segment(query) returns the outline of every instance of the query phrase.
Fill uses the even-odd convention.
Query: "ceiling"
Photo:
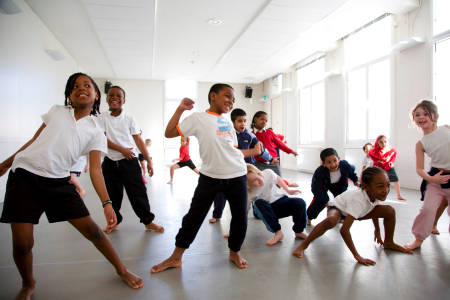
[[[385,13],[405,13],[417,7],[420,0],[224,0],[34,0],[24,0],[73,57],[84,71],[95,77],[130,79],[185,79],[201,81],[218,81],[248,83],[257,83],[278,73],[316,52],[332,48],[335,41],[357,28]]]

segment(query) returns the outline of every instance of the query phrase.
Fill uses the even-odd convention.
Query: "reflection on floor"
[[[384,250],[373,242],[373,226],[371,221],[355,222],[352,228],[353,239],[360,254],[377,262],[376,266],[366,267],[356,263],[340,236],[338,226],[313,243],[302,260],[294,257],[290,253],[301,241],[294,238],[291,219],[285,218],[281,222],[285,237],[282,242],[272,247],[265,246],[265,241],[272,237],[263,224],[249,213],[248,231],[241,253],[249,262],[248,270],[239,270],[228,261],[227,241],[222,237],[229,229],[230,213],[227,205],[221,221],[210,225],[206,219],[190,249],[186,250],[182,269],[173,269],[157,274],[149,274],[150,267],[168,257],[173,249],[175,236],[180,226],[183,215],[187,212],[198,176],[186,167],[176,171],[173,185],[168,185],[168,166],[161,166],[147,184],[152,210],[157,216],[155,221],[164,226],[166,230],[163,234],[146,231],[131,209],[129,202],[125,200],[122,209],[124,220],[119,230],[109,236],[113,244],[128,267],[143,278],[145,285],[143,289],[135,291],[127,288],[115,274],[111,266],[94,247],[67,223],[48,224],[46,218],[42,216],[40,225],[35,227],[34,268],[37,286],[33,299],[206,299],[376,299],[449,299],[450,291],[450,236],[448,232],[448,217],[445,212],[438,226],[441,233],[426,240],[421,249],[411,255],[407,255]],[[0,224],[0,299],[12,299],[19,289],[21,282],[11,254],[11,235],[9,225]],[[409,201],[387,200],[397,211],[397,221],[395,239],[400,245],[412,240],[411,226],[421,204],[418,191],[404,189],[402,193]],[[88,192],[85,201],[94,219],[103,227],[105,222],[100,204],[86,174],[80,179]],[[308,204],[311,200],[310,185],[311,175],[285,170],[284,177],[299,184],[303,192],[302,196]],[[395,199],[395,193],[391,192],[389,199]],[[322,212],[318,219],[323,219],[326,212]]]

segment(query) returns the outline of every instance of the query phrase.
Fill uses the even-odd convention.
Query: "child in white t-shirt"
[[[139,288],[143,286],[142,279],[127,270],[115,251],[111,243],[91,217],[83,201],[73,185],[69,183],[69,172],[76,161],[82,156],[89,155],[91,181],[102,203],[108,228],[114,226],[117,220],[106,190],[100,166],[101,152],[107,152],[107,143],[103,133],[91,115],[97,115],[100,104],[100,90],[92,78],[82,73],[74,73],[69,78],[65,88],[66,106],[55,105],[42,118],[43,122],[31,140],[5,161],[0,164],[0,177],[10,168],[2,215],[0,221],[4,223],[11,223],[14,260],[22,278],[22,289],[15,299],[30,299],[35,289],[35,280],[33,274],[34,225],[39,223],[39,220],[44,211],[50,223],[67,221],[73,226],[97,248],[114,267],[118,275],[132,288]]]
[[[152,267],[151,272],[156,273],[172,267],[181,267],[183,254],[193,241],[217,194],[223,192],[229,203],[232,216],[228,245],[230,249],[229,259],[240,269],[247,268],[249,263],[238,254],[245,237],[247,226],[247,195],[246,166],[243,153],[237,149],[237,140],[236,133],[230,121],[221,115],[227,113],[232,109],[235,98],[233,88],[226,84],[215,84],[211,88],[207,97],[211,107],[205,112],[194,113],[184,119],[182,123],[178,125],[181,116],[185,110],[193,109],[194,101],[184,97],[168,124],[164,135],[169,138],[180,136],[195,136],[198,140],[202,165],[198,185],[194,193],[189,211],[183,218],[182,226],[176,237],[175,249],[170,257],[159,264]]]
[[[365,156],[362,163],[362,170],[363,172],[366,168],[374,166],[373,165],[373,161],[370,157],[368,153],[373,147],[374,146],[370,143],[366,143],[363,147],[363,151],[364,151],[366,155]]]
[[[112,229],[105,229],[105,233],[109,233],[116,228],[122,222],[123,218],[120,212],[123,196],[124,187],[134,211],[146,228],[159,232],[163,232],[164,228],[158,225],[153,222],[155,215],[151,212],[146,187],[142,179],[141,168],[137,156],[137,152],[134,146],[135,144],[144,156],[147,161],[147,167],[149,176],[153,176],[153,165],[140,134],[140,130],[134,118],[123,112],[122,107],[126,101],[125,96],[125,92],[120,86],[113,86],[108,90],[107,100],[109,107],[109,112],[102,113],[99,117],[99,123],[107,137],[109,150],[102,164],[102,169],[107,189],[112,201],[112,205],[117,216],[117,223]]]
[[[293,255],[299,258],[303,257],[304,252],[308,247],[310,243],[322,235],[331,228],[335,227],[341,218],[345,217],[340,233],[350,251],[358,262],[365,265],[375,265],[374,261],[361,257],[355,247],[350,232],[350,228],[355,220],[359,220],[372,219],[375,227],[375,235],[374,240],[385,248],[406,253],[411,253],[413,252],[395,243],[393,239],[396,221],[394,208],[388,205],[381,205],[380,202],[385,201],[390,189],[390,185],[389,180],[385,171],[377,167],[369,167],[363,172],[361,189],[347,191],[341,194],[334,199],[328,202],[328,209],[327,218],[317,225],[309,235],[294,251]],[[379,227],[378,218],[384,218],[385,236],[384,241],[382,240]]]
[[[294,195],[300,193],[300,190],[290,189],[285,183],[283,179],[270,169],[266,169],[261,171],[251,164],[247,164],[247,176],[248,194],[249,200],[254,201],[253,209],[255,213],[265,224],[268,230],[274,233],[274,237],[265,243],[271,247],[283,239],[283,234],[278,220],[285,217],[292,216],[294,224],[292,228],[296,237],[304,239],[308,236],[303,232],[307,224],[306,205],[304,200],[300,198],[289,197],[288,195]]]

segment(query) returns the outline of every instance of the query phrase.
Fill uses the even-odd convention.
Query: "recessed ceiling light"
[[[207,20],[207,23],[211,25],[217,26],[222,24],[223,22],[222,20],[215,18],[211,18]]]

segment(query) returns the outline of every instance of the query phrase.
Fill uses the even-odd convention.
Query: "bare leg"
[[[164,231],[164,227],[158,225],[152,222],[150,223],[146,225],[145,224],[145,228],[149,230],[153,230],[157,232],[163,233]]]
[[[405,253],[411,254],[413,252],[409,249],[401,246],[395,243],[393,238],[394,234],[396,221],[396,217],[394,208],[388,205],[377,205],[372,211],[361,219],[383,218],[383,222],[385,231],[385,237],[383,245],[384,249],[388,249]]]
[[[145,160],[141,161],[140,162],[140,163],[142,171],[142,175],[145,176],[146,176],[146,164]]]
[[[448,202],[446,198],[443,198],[441,202],[441,204],[438,209],[436,213],[436,216],[434,221],[432,233],[435,234],[440,234],[440,233],[437,228],[437,224],[439,219],[445,210],[448,204],[447,202]]]
[[[341,217],[341,213],[337,210],[330,210],[327,215],[327,218],[314,227],[312,231],[302,243],[293,251],[293,255],[299,258],[302,258],[304,252],[312,241],[313,241],[322,235],[331,228],[335,227]]]
[[[90,216],[85,217],[71,220],[69,221],[81,234],[94,244],[94,245],[105,257],[114,267],[117,273],[128,286],[135,289],[143,287],[143,282],[140,277],[128,271],[127,269],[120,259],[109,240],[99,227],[92,219]]]
[[[290,183],[289,182],[288,187],[298,187],[300,186],[296,183]]]
[[[276,244],[284,238],[283,234],[281,230],[278,230],[271,239],[266,241],[266,245],[271,246],[275,245]]]
[[[170,169],[170,181],[166,183],[168,184],[172,184],[173,183],[174,171],[174,170],[179,168],[179,165],[177,164],[175,164],[171,166]]]
[[[193,171],[197,174],[199,175],[200,173],[198,169],[196,167]]]
[[[245,259],[241,257],[239,252],[235,252],[231,250],[230,251],[229,256],[229,260],[235,264],[239,269],[245,269],[248,267],[248,263]]]
[[[32,250],[34,243],[33,228],[33,224],[29,223],[11,223],[12,236],[13,240],[13,256],[14,260],[22,279],[22,287],[19,293],[17,294],[15,299],[30,299],[35,289],[35,280],[33,276],[33,257]]]
[[[71,173],[70,176],[71,177],[69,181],[69,182],[75,186],[76,190],[82,199],[84,197],[86,193],[84,189],[81,185],[81,184],[78,179],[76,175],[76,174]]]
[[[180,268],[182,265],[182,258],[183,254],[186,249],[177,247],[175,247],[174,251],[170,257],[159,264],[158,265],[154,265],[151,269],[151,273],[156,273],[161,272],[169,268]]]
[[[397,199],[400,200],[405,200],[407,199],[403,197],[400,192],[400,187],[399,182],[393,182],[397,195]]]
[[[209,218],[209,223],[215,223],[219,220],[221,220],[216,218],[211,218],[210,220]]]

